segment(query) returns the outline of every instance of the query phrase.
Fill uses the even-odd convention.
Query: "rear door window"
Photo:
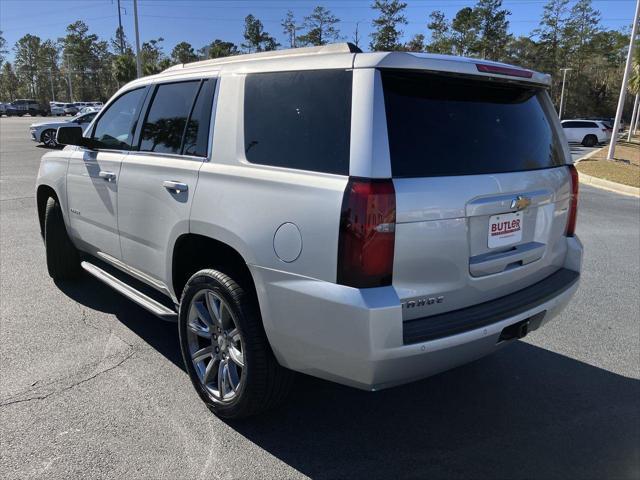
[[[162,84],[158,86],[152,101],[142,128],[139,150],[144,151],[161,153],[180,154],[187,121],[200,86],[201,80],[176,83]]]
[[[344,70],[303,71],[253,74],[247,76],[245,82],[244,133],[246,159],[252,163],[304,170],[347,175],[349,170],[350,129],[351,119],[351,93],[352,73]]]
[[[560,140],[553,128],[551,118],[555,114],[545,91],[536,87],[425,73],[383,70],[382,75],[393,177],[418,177],[486,174],[541,169],[563,165],[565,161]]]

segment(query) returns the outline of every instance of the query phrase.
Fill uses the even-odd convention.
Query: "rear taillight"
[[[566,232],[566,236],[574,236],[575,232],[576,223],[577,217],[578,199],[579,187],[578,188],[579,181],[578,172],[574,165],[570,165],[568,166],[571,178],[571,198],[570,202]]]
[[[390,285],[392,280],[396,215],[395,192],[392,180],[350,178],[344,194],[340,222],[338,253],[337,283],[357,288],[376,287]]]

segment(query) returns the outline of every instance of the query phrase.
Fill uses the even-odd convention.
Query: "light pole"
[[[615,147],[625,100],[627,86],[632,62],[633,52],[638,31],[638,23],[640,11],[640,0],[636,0],[636,8],[634,16],[628,53],[623,78],[616,115],[613,127],[613,132],[608,151],[607,160],[614,160]]]
[[[137,76],[139,79],[142,75],[142,70],[140,54],[140,41],[139,36],[138,17],[137,4],[137,0],[133,0],[134,14],[134,19],[136,42],[136,58]]]
[[[567,71],[571,71],[573,69],[571,68],[561,68],[563,69],[559,69],[563,72],[563,74],[560,104],[559,109],[559,118],[561,121],[563,112],[564,104],[564,99],[565,87],[566,77]]]

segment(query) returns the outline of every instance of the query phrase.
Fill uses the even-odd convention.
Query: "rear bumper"
[[[284,272],[252,266],[266,332],[277,359],[285,367],[325,379],[367,390],[376,390],[408,382],[432,375],[474,360],[497,350],[507,342],[500,340],[501,332],[507,327],[533,317],[532,330],[545,324],[562,311],[578,288],[582,256],[582,247],[577,237],[567,238],[567,256],[561,273],[546,285],[558,287],[541,290],[538,284],[506,297],[474,307],[473,315],[464,318],[476,319],[483,311],[482,322],[469,324],[460,330],[441,336],[415,337],[408,343],[405,335],[408,322],[403,322],[400,301],[393,287],[372,288],[360,290],[289,274]],[[520,294],[519,301],[511,304],[504,300]],[[502,302],[511,308],[496,309],[497,302]],[[454,321],[461,311],[447,313]]]

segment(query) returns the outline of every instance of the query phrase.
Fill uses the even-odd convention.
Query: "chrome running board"
[[[82,261],[81,265],[83,269],[96,278],[109,286],[148,311],[166,321],[177,321],[177,313],[173,310],[132,287],[99,267],[87,261]]]

